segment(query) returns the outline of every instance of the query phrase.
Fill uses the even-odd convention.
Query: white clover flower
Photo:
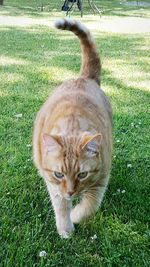
[[[130,164],[127,164],[128,169],[129,168],[132,168],[132,164],[128,163]]]
[[[18,118],[22,118],[22,114],[20,113],[21,114],[16,114],[15,117]]]
[[[127,191],[124,190],[122,190],[121,193],[123,194]]]
[[[42,251],[39,253],[39,257],[46,257],[47,255],[46,251]]]
[[[92,241],[93,240],[97,239],[97,235],[95,233],[94,236],[91,237]]]
[[[25,145],[28,147],[29,147],[33,146],[30,144]]]

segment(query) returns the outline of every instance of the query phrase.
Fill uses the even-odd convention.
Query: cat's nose
[[[71,196],[74,194],[74,191],[71,191],[67,192],[68,195]]]

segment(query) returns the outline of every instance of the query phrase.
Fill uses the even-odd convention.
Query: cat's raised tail
[[[71,31],[75,34],[77,35],[80,40],[81,47],[82,53],[82,61],[80,73],[80,76],[84,78],[88,78],[93,79],[99,84],[100,84],[100,75],[101,67],[100,60],[99,56],[97,52],[95,43],[90,32],[84,25],[79,22],[69,18],[64,18],[66,19],[60,19],[55,22],[55,27],[59,29]]]

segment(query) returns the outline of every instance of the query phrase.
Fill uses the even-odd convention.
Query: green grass
[[[70,240],[61,240],[56,231],[54,216],[50,201],[43,180],[38,175],[32,161],[32,137],[33,124],[36,113],[51,91],[65,79],[78,75],[80,67],[80,49],[78,40],[74,38],[72,34],[67,32],[59,32],[47,26],[34,24],[32,20],[26,25],[21,24],[28,18],[37,19],[54,20],[53,13],[40,13],[35,10],[30,10],[29,1],[5,1],[5,6],[0,9],[0,14],[5,24],[0,26],[0,150],[1,154],[0,163],[0,214],[1,218],[0,227],[0,266],[9,267],[29,267],[37,266],[44,267],[48,266],[53,267],[65,266],[70,267],[94,266],[103,267],[135,267],[148,267],[150,262],[149,249],[149,242],[150,232],[148,227],[150,175],[150,143],[149,139],[150,127],[149,119],[150,113],[149,72],[149,33],[129,33],[111,32],[95,30],[94,33],[103,64],[102,81],[102,87],[110,99],[114,113],[114,153],[110,184],[101,207],[95,216],[83,224],[77,226],[73,235]],[[117,0],[112,7],[111,1],[105,1],[107,10],[117,8]],[[142,10],[138,9],[137,21],[140,14],[146,18],[149,9]],[[89,24],[98,19],[85,16],[84,21]],[[125,13],[130,15],[137,12],[134,8],[125,9]],[[48,253],[44,259],[39,257],[39,253],[44,250]],[[5,21],[6,15],[13,20],[10,26]],[[117,17],[112,12],[108,16],[113,20]],[[17,18],[20,24],[16,24],[13,17]],[[91,239],[96,233],[97,239]],[[19,119],[16,114],[23,114]],[[57,16],[63,15],[57,12]]]

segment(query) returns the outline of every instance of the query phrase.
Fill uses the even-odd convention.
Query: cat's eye
[[[54,172],[54,174],[57,179],[61,179],[64,178],[64,174],[63,174],[59,172]]]
[[[83,179],[87,177],[88,173],[89,172],[82,172],[78,174],[78,178],[80,179]]]

